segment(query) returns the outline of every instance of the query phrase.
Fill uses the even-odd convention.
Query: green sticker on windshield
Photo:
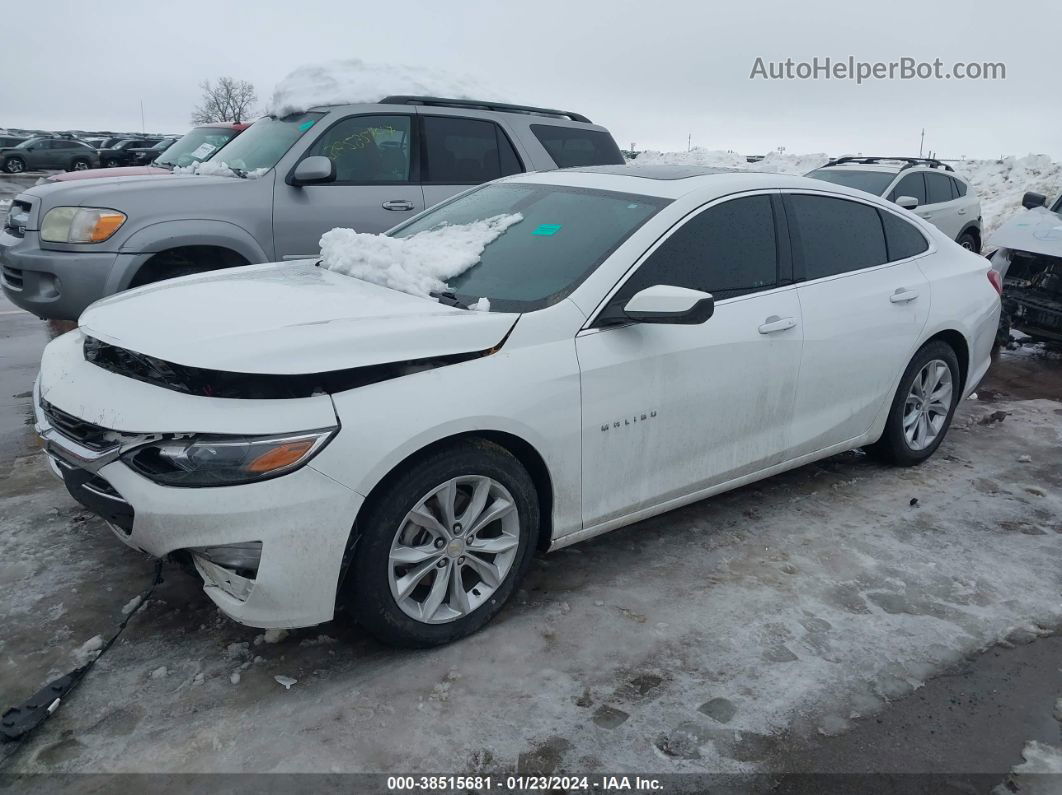
[[[308,130],[315,124],[315,120],[309,120],[299,125],[300,132],[304,132]]]
[[[557,233],[563,226],[559,224],[540,224],[531,234],[541,236],[551,236]]]

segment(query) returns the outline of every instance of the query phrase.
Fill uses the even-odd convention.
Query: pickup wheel
[[[926,344],[915,354],[904,373],[892,403],[883,434],[879,441],[865,448],[867,453],[883,461],[900,466],[913,466],[929,458],[941,443],[946,435],[962,390],[958,360],[952,347],[939,339]]]
[[[217,247],[203,246],[188,246],[158,253],[141,266],[129,284],[129,289],[170,279],[248,264],[246,259],[230,250]]]
[[[5,172],[13,174],[21,173],[26,170],[26,162],[22,157],[16,156],[12,156],[5,159],[3,167]]]
[[[406,647],[428,647],[448,643],[478,631],[499,612],[529,568],[539,528],[539,505],[533,481],[521,463],[505,449],[489,441],[475,439],[440,448],[392,475],[355,524],[354,554],[343,588],[343,598],[357,622],[384,643]]]

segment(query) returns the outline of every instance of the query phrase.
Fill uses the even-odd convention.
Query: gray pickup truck
[[[321,107],[282,118],[263,117],[201,166],[198,174],[112,178],[38,185],[15,197],[0,232],[0,271],[3,290],[13,303],[43,318],[76,319],[90,303],[115,292],[181,275],[234,266],[318,256],[320,235],[334,227],[351,227],[362,232],[380,233],[467,187],[517,172],[625,162],[610,133],[579,114],[533,107],[431,97],[389,96],[377,104]]]

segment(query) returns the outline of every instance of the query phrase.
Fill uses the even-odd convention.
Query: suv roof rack
[[[828,161],[823,167],[852,163],[861,164],[876,164],[882,161],[900,161],[906,163],[901,170],[921,165],[926,165],[932,168],[942,168],[947,171],[955,171],[951,166],[935,158],[896,156],[842,156]]]
[[[565,118],[573,121],[585,123],[592,123],[586,116],[574,112],[530,106],[518,105],[488,101],[456,99],[428,96],[402,95],[389,95],[380,100],[380,104],[395,104],[432,106],[488,110],[502,112],[546,116],[556,118]]]

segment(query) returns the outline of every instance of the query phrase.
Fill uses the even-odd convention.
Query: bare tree
[[[203,94],[201,102],[195,109],[190,120],[194,124],[202,124],[227,121],[242,122],[254,114],[253,107],[257,99],[254,86],[249,82],[222,76],[213,85],[210,80],[205,80],[200,84]]]

